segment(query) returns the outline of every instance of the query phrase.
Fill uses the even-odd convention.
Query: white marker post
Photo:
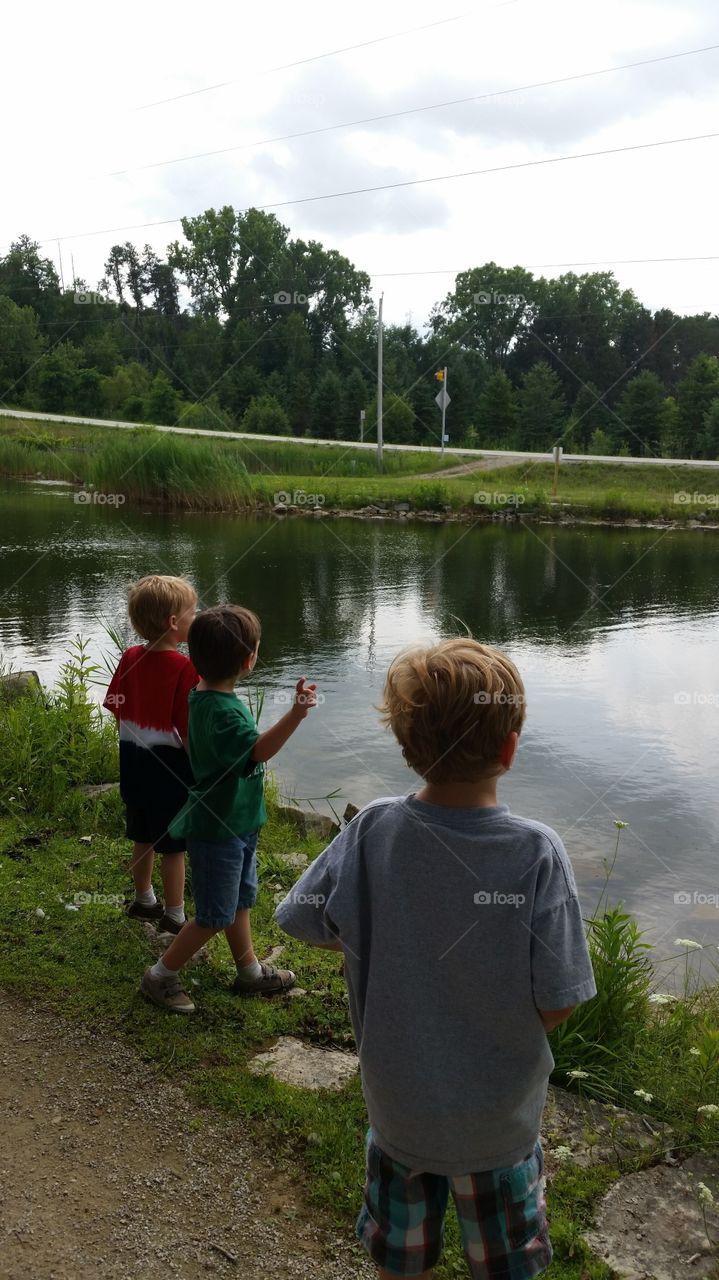
[[[554,467],[553,496],[557,496],[558,479],[560,462],[563,454],[563,449],[561,445],[556,445],[553,447]]]
[[[383,323],[382,319],[383,307],[383,293],[379,300],[378,323],[378,346],[377,369],[377,459],[378,469],[381,469],[383,460]]]

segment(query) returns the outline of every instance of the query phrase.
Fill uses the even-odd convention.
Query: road
[[[310,446],[324,447],[340,445],[347,449],[376,451],[376,444],[372,442],[279,436],[231,431],[204,429],[59,415],[0,407],[0,416],[24,420],[131,430],[147,428],[161,432],[206,438],[217,438],[280,444],[297,443]],[[607,464],[654,466],[673,468],[719,469],[719,460],[708,460],[592,455],[563,453],[562,464],[593,462]],[[514,451],[450,447],[445,451],[453,457],[461,457],[476,461],[479,467],[488,460],[497,459],[499,465],[509,465],[513,462],[546,462],[552,460],[552,452]],[[384,444],[385,452],[439,453],[438,446],[395,444]]]

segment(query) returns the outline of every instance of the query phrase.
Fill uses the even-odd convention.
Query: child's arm
[[[538,1010],[538,1011],[546,1032],[549,1033],[553,1030],[569,1017],[576,1007],[576,1004],[566,1008],[553,1010]]]
[[[256,762],[265,762],[275,756],[285,744],[311,709],[317,705],[316,692],[316,685],[312,683],[306,685],[304,676],[297,682],[295,698],[291,709],[273,726],[259,735],[255,743],[251,758]]]

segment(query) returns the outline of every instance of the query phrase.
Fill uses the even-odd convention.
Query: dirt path
[[[452,467],[439,471],[417,474],[412,476],[412,480],[434,480],[470,474],[478,471],[497,470],[504,467],[517,466],[522,462],[521,457],[501,458],[485,458]]]
[[[349,1241],[333,1234],[302,1201],[301,1192],[253,1143],[241,1125],[192,1108],[179,1088],[169,1084],[126,1046],[51,1013],[21,1004],[0,992],[0,1113],[2,1117],[2,1148],[0,1152],[0,1271],[9,1280],[124,1280],[136,1276],[146,1280],[194,1280],[201,1275],[254,1280],[343,1280],[377,1273],[352,1251]]]

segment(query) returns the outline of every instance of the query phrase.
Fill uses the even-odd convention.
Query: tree
[[[263,394],[252,399],[240,422],[240,431],[263,434],[288,436],[292,434],[292,428],[288,415],[276,399],[268,394]]]
[[[681,441],[684,456],[694,457],[701,448],[701,439],[705,425],[705,417],[709,410],[713,401],[719,396],[719,359],[702,353],[695,358],[690,365],[686,375],[677,385],[676,394],[680,417]]]
[[[344,392],[342,382],[338,375],[332,370],[327,370],[319,379],[312,397],[312,435],[322,438],[334,439],[339,437],[344,416]]]
[[[19,307],[31,306],[37,314],[42,324],[56,318],[61,298],[60,283],[54,264],[50,259],[40,257],[39,244],[23,234],[18,240],[11,244],[8,254],[0,259],[0,293],[10,297]]]
[[[158,371],[154,377],[144,402],[145,420],[151,423],[170,425],[176,424],[182,399],[171,383],[164,371]]]
[[[681,449],[682,441],[681,425],[679,409],[675,397],[669,396],[663,400],[659,415],[659,443],[661,457],[682,457]]]
[[[62,343],[47,353],[36,365],[30,376],[30,384],[33,400],[42,411],[58,413],[69,412],[76,408],[79,390],[82,382],[81,375],[82,352],[71,343]]]
[[[523,448],[543,450],[551,447],[562,433],[566,418],[566,404],[559,379],[546,362],[539,361],[524,375],[518,394],[518,421],[520,445]]]
[[[478,436],[487,447],[506,447],[512,444],[516,425],[516,414],[515,393],[510,380],[502,369],[497,369],[489,379],[479,398],[477,420]]]
[[[476,350],[493,368],[505,364],[511,348],[532,325],[537,312],[539,292],[538,284],[531,273],[518,266],[507,270],[490,261],[482,266],[461,273],[456,277],[454,289],[434,311],[430,321],[433,331],[464,348]]]
[[[415,416],[411,406],[405,398],[391,391],[385,391],[383,397],[383,441],[391,443],[409,443],[413,440]],[[376,440],[378,403],[375,394],[367,410],[367,433]],[[435,442],[439,444],[439,431]]]
[[[299,373],[294,378],[291,385],[289,395],[289,415],[293,432],[298,436],[310,434],[312,418],[312,386],[309,378],[303,373]]]
[[[367,412],[369,395],[366,381],[359,369],[353,368],[344,382],[344,407],[341,434],[344,439],[359,440],[360,428],[360,410]],[[365,418],[365,430],[369,430],[370,422],[369,417]]]
[[[661,410],[665,399],[665,391],[657,376],[650,371],[645,370],[629,381],[618,404],[614,435],[626,444],[631,454],[637,457],[645,453],[655,457],[659,451],[660,423]]]
[[[598,430],[610,435],[612,428],[613,415],[604,402],[598,389],[591,381],[580,386],[571,412],[570,426],[567,432],[567,445],[582,451],[588,451],[590,437]]]
[[[704,419],[704,430],[702,438],[702,457],[714,460],[719,459],[719,396],[710,405]]]
[[[0,295],[0,400],[14,403],[20,400],[31,370],[40,357],[45,344],[40,332],[37,314],[30,306],[18,306],[11,298]]]

